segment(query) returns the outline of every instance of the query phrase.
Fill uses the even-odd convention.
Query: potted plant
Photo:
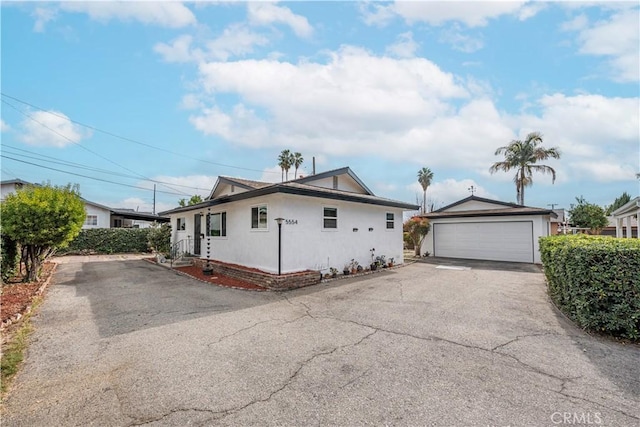
[[[351,263],[346,263],[343,268],[343,273],[345,276],[350,274],[351,267]]]
[[[355,274],[358,270],[357,271],[359,264],[357,260],[352,259],[350,263],[350,269],[352,274]]]
[[[391,257],[388,262],[388,267],[393,267],[394,263],[394,259],[395,258]]]
[[[381,255],[376,257],[376,263],[377,267],[386,268],[386,259],[385,255]]]
[[[332,278],[333,278],[337,277],[338,271],[336,268],[332,267],[330,269],[330,273],[329,273]]]

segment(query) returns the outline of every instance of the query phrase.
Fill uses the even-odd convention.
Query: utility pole
[[[552,210],[554,209],[556,205],[559,205],[556,203],[550,203],[552,204],[547,204],[547,206],[550,206]]]
[[[153,202],[153,212],[152,212],[155,216],[156,210],[156,184],[154,184]]]

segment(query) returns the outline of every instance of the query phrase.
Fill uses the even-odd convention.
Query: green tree
[[[626,204],[631,200],[631,196],[625,191],[622,195],[615,199],[613,203],[606,208],[606,215],[608,216],[612,214],[612,212],[618,209]]]
[[[532,177],[534,171],[546,174],[548,173],[552,175],[552,183],[555,182],[556,172],[552,167],[545,165],[535,164],[539,161],[543,161],[551,158],[560,159],[560,153],[557,147],[547,148],[540,146],[543,142],[542,135],[537,132],[532,132],[527,135],[524,141],[514,140],[506,146],[500,147],[495,151],[495,155],[504,155],[504,160],[493,164],[490,169],[490,174],[499,171],[507,172],[515,168],[516,172],[514,179],[517,192],[517,203],[524,206],[524,195],[525,187],[532,185],[533,181]]]
[[[278,157],[278,166],[280,166],[282,171],[285,175],[288,182],[288,172],[294,163],[294,156],[289,149],[284,149]],[[283,181],[284,183],[284,178]]]
[[[203,202],[202,196],[198,195],[193,195],[188,201],[184,198],[179,200],[178,204],[182,207],[194,205]]]
[[[427,205],[426,204],[426,192],[429,186],[431,185],[434,174],[428,167],[424,167],[419,170],[417,175],[418,181],[422,187],[423,191],[423,197],[422,212],[425,213]]]
[[[64,246],[76,237],[82,228],[86,215],[84,204],[79,195],[79,189],[78,185],[56,186],[47,184],[40,186],[26,186],[7,196],[1,207],[2,232],[18,243],[22,249],[22,261],[25,266],[26,274],[24,278],[28,281],[38,280],[42,263],[58,248]]]
[[[304,160],[301,153],[300,152],[296,152],[294,153],[293,154],[293,166],[295,167],[294,178],[295,180],[298,176],[297,173],[300,166],[303,164]]]
[[[597,205],[588,202],[581,196],[575,199],[579,203],[570,210],[569,209],[570,220],[573,225],[577,227],[590,229],[590,234],[600,234],[601,230],[608,224],[604,209]]]
[[[416,256],[420,256],[421,245],[423,241],[430,229],[430,224],[428,219],[415,216],[406,221],[403,225],[403,232],[407,234],[414,245],[414,253]]]

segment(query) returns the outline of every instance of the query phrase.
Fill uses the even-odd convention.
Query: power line
[[[47,113],[64,119],[76,124],[100,133],[116,138],[150,148],[168,153],[178,156],[197,161],[218,166],[242,170],[264,173],[278,174],[278,172],[248,168],[215,162],[189,156],[182,153],[155,146],[150,144],[116,134],[112,132],[103,130],[99,128],[74,120],[68,117],[48,110],[2,92],[0,92],[1,95],[33,108]]]
[[[77,163],[68,161],[51,156],[49,156],[12,146],[11,145],[3,144],[3,149],[6,153],[6,148],[9,148],[9,154],[23,158],[45,161],[66,166],[75,168],[127,178],[140,179],[139,177],[109,170],[85,166]],[[169,184],[174,186],[187,188],[193,190],[210,191],[210,188],[204,188],[196,187],[180,184],[171,183],[158,180],[148,179],[148,181],[160,184]],[[33,155],[31,156],[15,152],[11,152],[11,150],[16,150]]]
[[[35,119],[30,115],[22,111],[16,107],[5,100],[0,100],[4,103],[25,116],[31,120],[39,124],[45,128],[72,143],[97,156],[107,161],[132,173],[136,174],[140,177],[146,180],[150,180],[146,176],[139,174],[132,170],[127,168],[88,148],[66,136],[53,129],[41,122]],[[173,190],[181,192],[184,195],[190,195],[167,185],[164,186]]]
[[[55,171],[99,181],[117,185],[149,191],[153,191],[152,189],[131,185],[89,176],[59,169],[54,168],[14,158],[1,154],[0,157],[7,159],[13,160],[18,162],[42,168]],[[173,195],[183,195],[186,193],[179,193],[157,190],[157,192]]]

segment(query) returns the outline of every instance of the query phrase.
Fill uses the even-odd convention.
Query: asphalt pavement
[[[432,426],[527,426],[582,425],[635,426],[640,424],[640,346],[584,334],[554,309],[546,295],[544,277],[537,268],[520,270],[479,264],[419,263],[362,277],[339,280],[289,292],[256,292],[228,289],[199,282],[142,260],[116,258],[67,260],[59,266],[45,301],[33,320],[35,329],[25,363],[5,404],[2,426],[183,426],[187,425],[256,426],[357,426],[361,425]]]

